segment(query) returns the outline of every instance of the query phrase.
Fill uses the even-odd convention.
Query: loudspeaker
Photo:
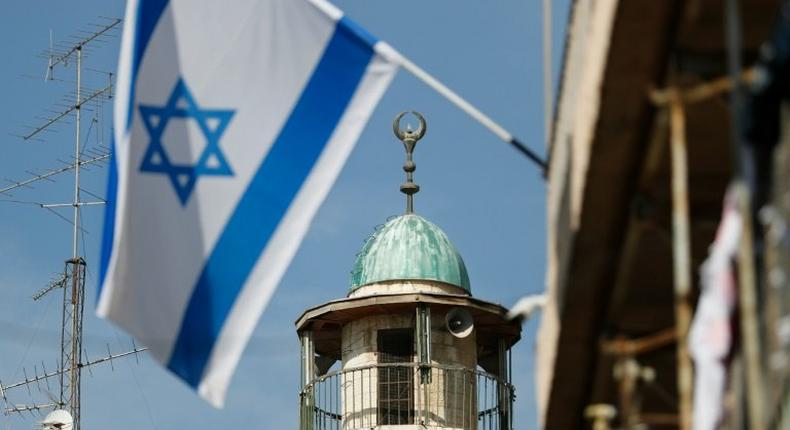
[[[452,308],[446,315],[445,319],[447,330],[454,336],[458,338],[464,338],[470,335],[474,328],[474,321],[472,315],[465,308]]]

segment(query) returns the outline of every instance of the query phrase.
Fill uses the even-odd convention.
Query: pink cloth
[[[694,411],[694,430],[714,430],[722,418],[723,412],[723,397],[726,386],[726,373],[725,362],[732,345],[732,333],[731,320],[736,302],[736,282],[734,272],[734,265],[742,230],[742,218],[737,209],[734,193],[730,187],[725,197],[722,219],[708,257],[701,267],[701,294],[689,334],[689,349],[695,364]]]

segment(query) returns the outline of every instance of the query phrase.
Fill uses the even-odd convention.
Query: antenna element
[[[88,202],[81,199],[80,173],[88,164],[100,162],[109,156],[103,151],[99,152],[85,147],[82,141],[81,122],[83,110],[90,113],[95,105],[97,119],[100,103],[111,98],[112,82],[102,89],[94,90],[83,86],[83,60],[86,55],[90,55],[95,45],[99,46],[114,36],[120,27],[121,19],[104,19],[102,23],[96,25],[97,29],[84,32],[71,39],[73,43],[67,45],[53,44],[50,31],[50,45],[46,56],[48,60],[46,80],[54,80],[53,74],[56,67],[68,67],[69,63],[73,63],[76,81],[75,91],[66,98],[67,104],[47,118],[41,118],[44,122],[21,136],[25,140],[39,140],[44,133],[52,132],[55,125],[74,116],[74,158],[63,167],[36,174],[25,180],[12,182],[10,186],[0,188],[0,194],[44,180],[63,172],[70,171],[74,173],[73,201],[65,205],[50,205],[40,204],[41,208],[72,207],[72,229],[71,256],[65,263],[63,274],[45,288],[34,295],[36,301],[57,288],[63,290],[60,338],[61,348],[60,361],[57,372],[49,372],[39,375],[38,368],[34,365],[34,377],[29,379],[24,368],[25,381],[19,384],[6,385],[0,389],[0,399],[4,404],[3,413],[39,412],[43,409],[63,409],[73,418],[71,430],[80,430],[81,384],[81,369],[89,364],[84,361],[82,343],[86,264],[79,251],[81,207],[104,202]],[[25,386],[30,396],[30,386],[33,382],[41,392],[39,381],[47,382],[50,377],[57,377],[60,389],[57,398],[51,397],[52,403],[8,406],[6,391],[15,386]],[[90,123],[89,134],[94,123]],[[116,358],[111,353],[109,359]]]

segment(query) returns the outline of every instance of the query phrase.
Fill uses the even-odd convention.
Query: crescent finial
[[[404,164],[403,169],[406,173],[406,182],[400,186],[400,191],[407,195],[407,204],[406,213],[413,213],[413,195],[419,192],[420,187],[413,180],[413,173],[416,169],[416,165],[413,160],[413,152],[417,143],[425,134],[427,130],[427,124],[423,116],[419,112],[413,111],[405,111],[398,114],[395,118],[393,124],[393,131],[398,138],[404,145],[407,155],[406,163]],[[409,126],[405,130],[401,128],[401,120],[408,112],[418,119],[419,125],[417,129],[412,131]]]

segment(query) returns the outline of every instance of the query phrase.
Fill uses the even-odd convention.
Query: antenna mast
[[[80,197],[81,143],[81,114],[83,105],[82,92],[82,68],[83,50],[87,44],[99,39],[121,23],[121,19],[114,19],[75,44],[66,52],[52,60],[49,66],[50,77],[54,67],[60,64],[66,64],[70,57],[76,57],[76,87],[75,102],[73,106],[76,114],[74,152],[74,189],[73,198],[72,253],[71,258],[65,262],[64,275],[71,281],[64,287],[61,338],[61,365],[66,372],[60,374],[60,401],[71,414],[74,421],[74,430],[80,430],[80,403],[82,335],[86,261],[78,255],[80,211],[82,203]],[[107,91],[111,93],[111,84]]]
[[[64,286],[61,340],[61,361],[63,369],[68,369],[68,373],[60,373],[60,401],[71,414],[74,421],[74,430],[80,430],[80,390],[82,339],[82,327],[83,317],[86,261],[78,255],[78,235],[81,200],[80,199],[81,141],[82,81],[82,67],[83,49],[89,43],[98,39],[120,24],[121,20],[115,19],[78,42],[68,51],[52,61],[49,67],[51,76],[53,67],[59,64],[65,64],[71,56],[76,56],[76,91],[74,107],[76,116],[75,128],[73,212],[72,241],[72,254],[70,259],[65,262],[64,275],[70,279],[70,285]]]
[[[70,62],[75,65],[76,83],[73,104],[66,106],[20,137],[26,141],[37,139],[54,125],[73,114],[75,118],[74,151],[73,160],[64,167],[51,170],[22,181],[13,182],[10,186],[0,189],[1,194],[66,171],[73,170],[74,174],[73,196],[70,203],[48,205],[40,204],[45,208],[72,206],[72,229],[71,256],[66,260],[62,276],[33,297],[38,299],[56,288],[63,288],[60,360],[57,371],[28,379],[27,375],[24,382],[0,388],[1,399],[7,403],[4,391],[17,386],[24,386],[51,378],[59,377],[59,397],[48,404],[6,407],[4,413],[38,411],[49,408],[64,408],[73,416],[73,430],[80,430],[80,400],[81,368],[128,354],[109,355],[103,359],[83,362],[82,331],[85,289],[86,262],[79,252],[80,215],[81,207],[105,202],[85,202],[81,200],[80,176],[81,170],[85,165],[105,160],[109,155],[103,152],[85,151],[81,143],[82,135],[81,124],[83,107],[92,102],[98,103],[112,97],[112,74],[107,73],[110,77],[109,85],[99,90],[84,89],[82,85],[83,56],[91,51],[90,45],[99,44],[109,37],[114,36],[113,31],[119,29],[120,19],[106,18],[104,22],[72,39],[72,43],[59,51],[53,49],[51,40],[48,53],[47,80],[54,80],[54,67],[68,66]],[[141,351],[135,347],[133,353]],[[82,157],[87,152],[87,158]]]

